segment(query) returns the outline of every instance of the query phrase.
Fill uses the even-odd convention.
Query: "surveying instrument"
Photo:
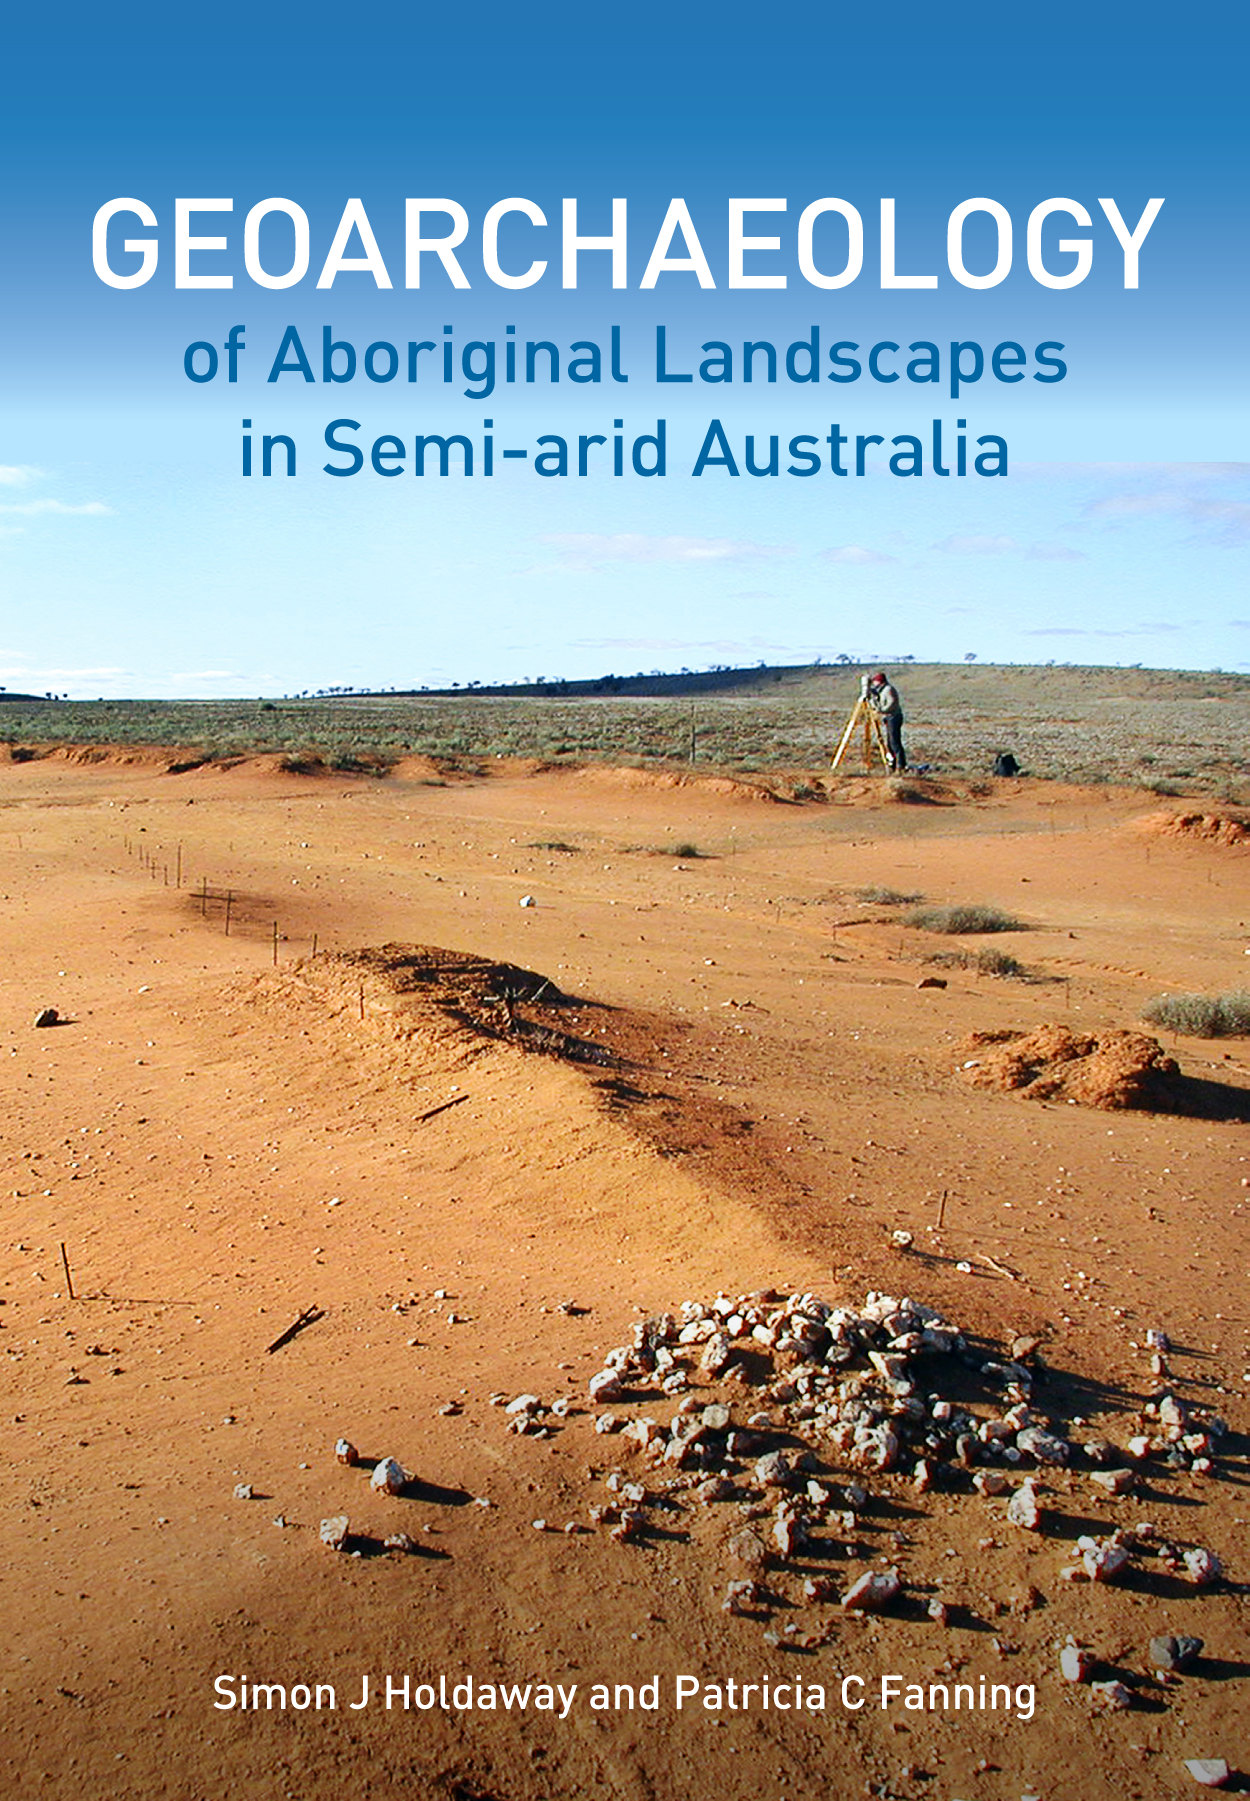
[[[870,701],[868,691],[869,677],[861,676],[859,693],[831,763],[831,770],[838,770],[854,739],[857,729],[861,729],[865,774],[871,774],[873,765],[872,756],[874,746],[887,772],[893,772],[894,764],[887,747],[881,716]]]

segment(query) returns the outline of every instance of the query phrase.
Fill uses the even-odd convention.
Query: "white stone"
[[[1116,1680],[1091,1683],[1091,1693],[1099,1705],[1109,1711],[1122,1711],[1132,1707],[1132,1692],[1123,1684]]]
[[[1108,1543],[1084,1550],[1082,1562],[1087,1575],[1095,1582],[1114,1583],[1130,1563],[1130,1553],[1124,1546]]]
[[[1034,1531],[1039,1529],[1042,1517],[1042,1510],[1039,1504],[1035,1487],[1032,1481],[1026,1480],[1012,1496],[1008,1506],[1007,1515],[1009,1521],[1025,1530]]]
[[[1089,1652],[1072,1643],[1067,1643],[1060,1652],[1060,1670],[1065,1680],[1071,1683],[1083,1683],[1089,1680],[1095,1661]]]
[[[377,1462],[370,1476],[370,1486],[375,1490],[391,1495],[397,1495],[403,1490],[408,1478],[403,1468],[394,1457],[384,1457]]]
[[[1222,1573],[1222,1564],[1217,1554],[1203,1547],[1193,1547],[1185,1551],[1183,1558],[1184,1567],[1190,1581],[1196,1586],[1206,1586],[1218,1580]]]
[[[1201,1785],[1216,1788],[1225,1787],[1230,1777],[1231,1771],[1227,1761],[1221,1758],[1184,1759],[1184,1767],[1195,1782]]]

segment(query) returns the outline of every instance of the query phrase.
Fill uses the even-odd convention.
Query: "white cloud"
[[[1036,542],[1027,549],[1026,557],[1030,560],[1067,561],[1081,561],[1088,560],[1086,553],[1062,544],[1050,542]]]
[[[43,498],[26,502],[0,504],[0,513],[32,516],[39,515],[55,515],[112,516],[113,510],[103,503],[94,502],[72,505],[53,498]]]
[[[887,554],[855,544],[828,548],[818,553],[819,559],[829,563],[862,566],[889,564],[896,563],[898,559]]]
[[[1250,544],[1250,503],[1224,499],[1214,499],[1164,490],[1144,493],[1113,495],[1092,503],[1085,509],[1087,517],[1114,527],[1139,519],[1173,517],[1196,526],[1194,540],[1225,548],[1235,548]]]
[[[34,466],[20,465],[0,465],[0,486],[25,486],[27,482],[41,478],[44,472]]]
[[[24,684],[42,685],[46,686],[127,675],[129,671],[120,667],[33,667],[20,665],[13,667],[0,667],[0,677],[19,681]]]
[[[770,546],[742,540],[674,535],[661,537],[630,533],[559,533],[543,535],[539,541],[553,549],[556,559],[554,567],[565,571],[588,572],[609,563],[673,563],[689,565],[718,564],[757,558],[771,559],[793,554],[793,546]]]

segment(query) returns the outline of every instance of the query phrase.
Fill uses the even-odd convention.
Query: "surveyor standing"
[[[900,695],[884,673],[879,671],[869,679],[866,698],[884,723],[889,766],[892,773],[904,772],[908,766],[902,736],[904,717]]]

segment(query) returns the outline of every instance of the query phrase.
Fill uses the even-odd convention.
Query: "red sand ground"
[[[766,805],[740,786],[502,768],[487,781],[415,767],[385,781],[286,776],[263,764],[172,775],[144,756],[0,766],[6,1062],[0,1344],[5,1354],[4,1794],[98,1798],[448,1795],[464,1801],[893,1795],[949,1801],[1192,1794],[1184,1757],[1247,1756],[1245,1371],[1250,1370],[1245,1268],[1250,1046],[1164,1039],[1209,1117],[1105,1111],[970,1088],[957,1071],[971,1032],[1130,1029],[1151,994],[1245,986],[1250,861],[1237,835],[1138,830],[1142,796],[1011,782],[983,799],[914,806]],[[584,1382],[644,1312],[774,1284],[857,1302],[870,1287],[911,1294],[993,1340],[1041,1334],[1058,1401],[1122,1444],[1152,1391],[1145,1331],[1168,1331],[1175,1390],[1234,1427],[1217,1476],[1146,1476],[1141,1493],[1115,1500],[1077,1473],[1040,1477],[1052,1525],[1036,1536],[1006,1525],[1003,1502],[879,1479],[858,1548],[832,1571],[840,1589],[870,1563],[896,1565],[919,1604],[874,1621],[803,1600],[789,1572],[774,1573],[780,1603],[756,1620],[722,1613],[730,1522],[688,1516],[637,1546],[532,1525],[587,1521],[624,1449],[594,1432]],[[378,973],[305,957],[397,942],[442,947],[540,972],[583,1003],[554,1022],[628,1067],[544,1057],[400,1000]],[[1037,1684],[1035,1716],[673,1709],[673,1676],[827,1683],[881,1673]],[[1030,929],[993,940],[1042,978],[1028,983],[944,967],[945,988],[918,989],[926,955],[951,948],[854,894],[871,884],[1008,908]],[[1117,1589],[1061,1582],[1077,1534],[1145,1520],[1221,1553],[1229,1581],[1201,1593],[1148,1568]],[[364,1675],[580,1684],[570,1716],[349,1710]],[[216,1712],[218,1674],[337,1685],[335,1712]],[[1057,1649],[1072,1632],[1136,1685],[1133,1709],[1108,1715],[1058,1677]],[[318,1521],[343,1511],[364,1536],[407,1530],[422,1555],[334,1556],[317,1543]],[[574,1398],[565,1425],[548,1439],[510,1436],[492,1392]],[[331,1455],[339,1435],[418,1474],[412,1495],[387,1498]],[[1150,1636],[1200,1634],[1205,1660],[1169,1688],[1149,1676]],[[591,1684],[662,1680],[659,1711],[591,1712]],[[310,1306],[322,1315],[277,1353],[265,1347]],[[35,1031],[34,1013],[50,1004],[68,1023]],[[923,1612],[933,1596],[953,1609],[944,1627]]]

